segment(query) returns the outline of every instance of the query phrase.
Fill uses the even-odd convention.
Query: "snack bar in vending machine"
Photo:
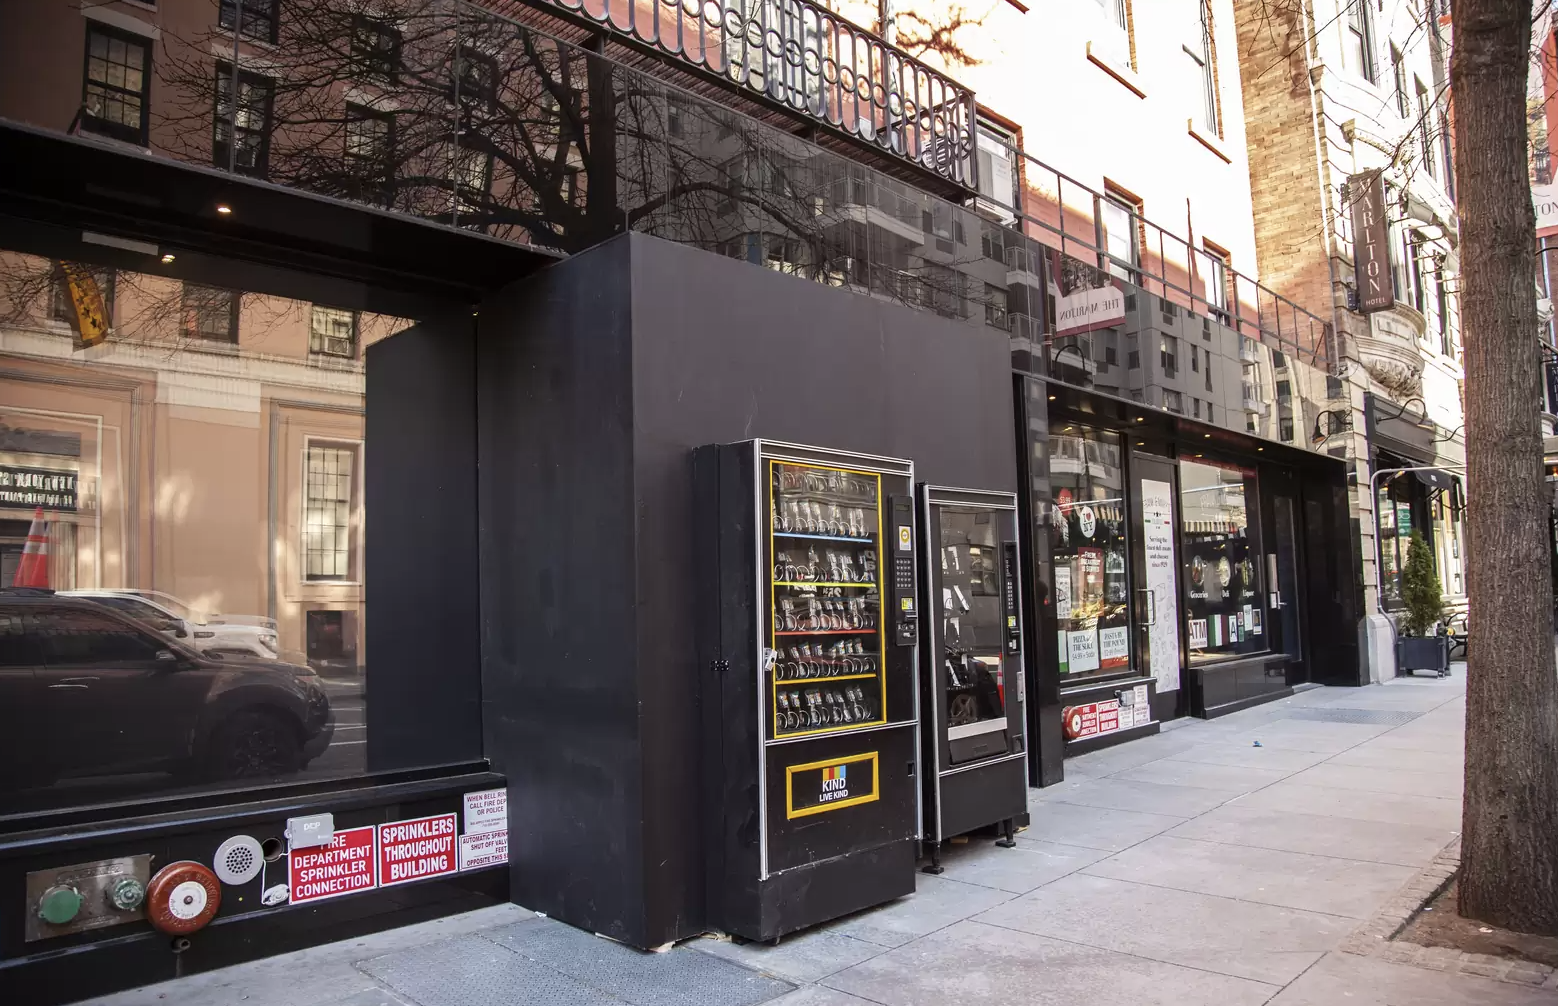
[[[916,652],[920,637],[911,461],[757,440],[702,448],[693,453],[700,543],[702,703],[709,924],[751,940],[766,941],[913,892],[918,809],[916,767]]]

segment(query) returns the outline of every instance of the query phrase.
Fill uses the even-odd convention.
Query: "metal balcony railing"
[[[1020,207],[994,201],[1018,218],[1012,226],[1060,255],[1057,265],[1074,273],[1112,276],[1326,371],[1334,362],[1331,324],[1232,267],[1210,248],[1197,248],[1189,241],[1149,221],[1125,200],[1110,197],[1029,155],[1006,146],[1019,181]]]
[[[559,11],[579,21],[605,27],[615,37],[729,84],[740,92],[873,147],[881,153],[969,191],[977,189],[977,164],[974,152],[976,101],[970,89],[812,0],[488,0],[482,5],[526,22],[522,7]]]

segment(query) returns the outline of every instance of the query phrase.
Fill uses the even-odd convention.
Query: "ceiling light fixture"
[[[175,255],[171,253],[165,253],[161,255],[160,261],[164,264],[172,263],[175,259]]]
[[[218,204],[216,207],[216,213],[223,215],[229,215],[233,212],[230,206],[223,204]]]

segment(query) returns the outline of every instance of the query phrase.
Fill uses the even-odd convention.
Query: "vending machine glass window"
[[[929,613],[922,630],[923,759],[923,837],[932,861],[926,872],[940,873],[939,850],[945,839],[982,828],[999,825],[1009,846],[1013,829],[1026,812],[1026,758],[1021,595],[1016,495],[1006,492],[921,486],[919,492],[926,544],[921,566]]]
[[[885,723],[885,641],[881,628],[881,478],[878,474],[767,460],[770,501],[769,548],[772,569],[769,649],[773,655],[770,739],[786,738]]]

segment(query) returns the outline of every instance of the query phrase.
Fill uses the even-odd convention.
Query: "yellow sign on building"
[[[100,287],[91,272],[74,263],[61,261],[59,264],[64,274],[73,307],[72,326],[78,337],[80,347],[89,348],[103,342],[107,335],[109,324],[107,308]]]

